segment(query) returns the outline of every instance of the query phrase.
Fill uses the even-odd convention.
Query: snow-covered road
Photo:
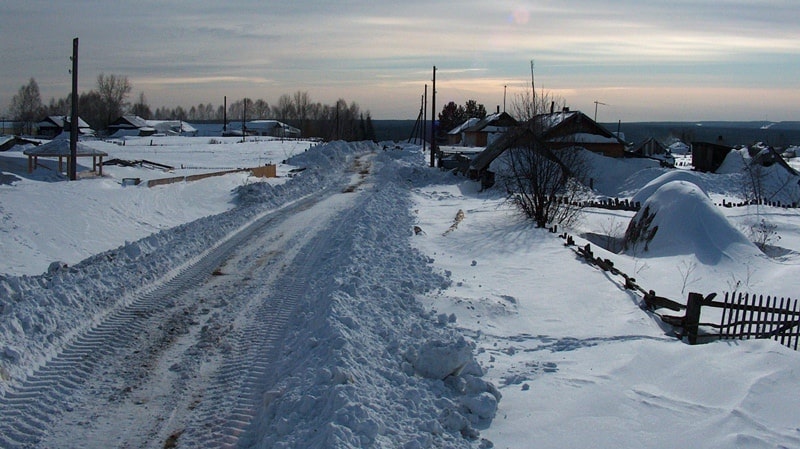
[[[403,442],[408,447],[461,447],[477,439],[476,425],[485,424],[495,413],[499,392],[481,379],[470,344],[421,307],[414,297],[447,284],[407,242],[411,224],[408,199],[398,199],[394,170],[381,172],[377,155],[357,148],[341,160],[342,170],[325,182],[316,182],[315,195],[303,195],[279,207],[255,214],[245,206],[218,219],[245,223],[213,243],[205,241],[207,249],[164,272],[170,264],[155,264],[139,276],[141,283],[135,290],[104,301],[114,305],[96,310],[84,323],[59,324],[69,335],[55,339],[60,332],[41,332],[47,343],[30,346],[43,360],[0,396],[0,447],[160,448],[165,447],[347,447]],[[186,226],[173,245],[210,238],[213,222]],[[259,192],[253,186],[248,202],[255,203],[259,195],[275,197],[275,191]]]

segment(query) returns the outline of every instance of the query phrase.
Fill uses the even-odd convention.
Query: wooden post
[[[684,330],[687,335],[690,346],[697,343],[699,322],[702,304],[704,298],[700,293],[689,293],[687,304],[687,308],[685,317]]]

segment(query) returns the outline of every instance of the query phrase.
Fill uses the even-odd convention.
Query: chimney
[[[500,107],[501,106],[497,105],[496,113],[499,114],[500,112]]]
[[[554,109],[555,103],[554,101],[551,101],[550,114],[552,115],[554,113]]]

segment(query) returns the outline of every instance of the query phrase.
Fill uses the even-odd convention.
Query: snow
[[[298,268],[295,279],[313,278],[287,320],[268,372],[255,377],[267,388],[240,443],[246,447],[543,447],[660,448],[701,445],[707,448],[800,446],[800,393],[794,384],[800,367],[800,354],[771,341],[721,341],[690,347],[639,305],[641,299],[604,272],[581,262],[560,238],[521,219],[497,190],[479,191],[478,183],[425,167],[428,159],[417,146],[405,145],[402,151],[380,151],[380,145],[263,140],[244,143],[224,138],[151,137],[86,143],[117,158],[154,161],[175,167],[172,174],[138,167],[104,167],[105,177],[68,182],[50,169],[27,174],[22,151],[0,153],[4,184],[0,185],[0,249],[0,405],[68,344],[132,300],[143,287],[160,284],[252,223],[292,213],[270,239],[259,240],[222,268],[231,276],[250,259],[277,258],[277,265],[265,271],[290,287],[291,274],[279,275],[281,262]],[[592,155],[594,185],[598,195],[641,200],[659,227],[646,253],[614,253],[598,247],[594,250],[662,295],[681,302],[689,291],[722,292],[733,284],[760,293],[796,296],[800,269],[800,213],[795,209],[717,207],[712,198],[737,196],[744,178],[740,170],[720,175],[668,170],[646,160],[617,160]],[[237,341],[223,330],[248,318],[234,307],[256,295],[275,295],[253,268],[214,309],[184,338],[202,338],[205,354],[191,355],[180,343],[165,351],[164,369],[144,374],[158,394],[139,404],[120,398],[93,402],[82,398],[54,399],[60,408],[40,437],[52,448],[80,441],[90,448],[122,443],[104,438],[136,438],[138,427],[122,429],[125,422],[159,423],[165,429],[137,444],[143,447],[164,447],[164,437],[179,429],[177,447],[188,447],[200,431],[191,415],[221,405],[199,398],[199,406],[172,408],[157,401],[178,377],[201,388],[205,373],[186,371],[195,364],[211,371]],[[268,164],[278,163],[279,179],[259,180],[242,173],[157,187],[123,186],[122,178],[149,179]],[[605,233],[620,237],[629,223],[643,213],[589,209],[570,234]],[[742,231],[756,215],[778,224],[780,258],[763,256]],[[330,189],[339,193],[298,211],[293,206]],[[197,294],[211,299],[225,276]],[[253,350],[246,365],[256,365],[269,354]],[[768,171],[775,185],[788,185],[777,171]],[[146,397],[147,387],[133,387],[133,397]],[[311,249],[291,243],[307,239]]]

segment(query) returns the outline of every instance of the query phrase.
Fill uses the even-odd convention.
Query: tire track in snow
[[[348,221],[347,215],[358,209],[349,208],[344,214],[331,218],[331,225],[317,230],[300,250],[289,266],[282,271],[283,275],[272,283],[275,287],[270,297],[258,303],[247,324],[234,338],[234,351],[226,355],[214,384],[210,389],[197,419],[178,439],[178,447],[195,448],[236,448],[252,442],[247,440],[258,436],[251,432],[255,416],[270,398],[270,389],[278,379],[272,378],[270,368],[272,362],[281,356],[282,343],[290,318],[305,295],[312,294],[318,267],[327,253],[327,248],[336,243],[330,236],[338,234]],[[363,176],[353,189],[345,189],[345,195],[352,195],[364,182]]]
[[[288,214],[308,208],[320,199],[308,197],[284,208],[263,215],[194,259],[169,273],[154,285],[146,286],[129,298],[123,300],[117,309],[96,318],[97,322],[94,326],[78,334],[47,362],[30,374],[17,386],[8,391],[0,400],[0,448],[20,448],[35,447],[47,433],[56,418],[64,412],[70,412],[73,395],[80,390],[105,357],[112,356],[118,348],[125,347],[145,330],[145,318],[163,313],[171,308],[171,299],[179,295],[184,291],[204,283],[221,264],[240,246],[246,244],[251,237],[276,219],[275,213]]]

